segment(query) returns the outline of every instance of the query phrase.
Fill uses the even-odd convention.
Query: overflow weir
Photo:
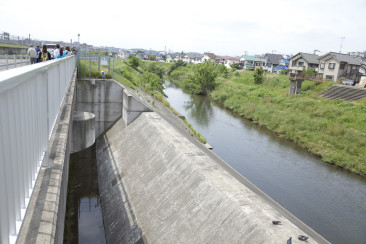
[[[81,150],[95,140],[95,148],[100,202],[102,211],[106,243],[284,243],[292,237],[292,243],[302,243],[297,236],[309,236],[307,243],[328,243],[325,239],[275,202],[189,134],[184,122],[150,96],[130,89],[113,80],[77,80],[73,78],[58,119],[49,144],[49,153],[43,161],[33,194],[18,237],[18,243],[62,243],[65,223],[66,199],[70,153]],[[86,126],[83,133],[95,133],[95,137],[82,135],[75,138],[73,116],[77,112],[87,112],[92,114],[86,116]],[[79,142],[83,138],[89,138],[87,143]],[[281,225],[274,225],[271,221],[280,221]]]

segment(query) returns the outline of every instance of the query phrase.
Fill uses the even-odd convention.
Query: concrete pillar
[[[72,145],[72,152],[77,152],[87,148],[94,144],[95,140],[95,115],[91,113],[75,111],[73,114],[73,122]]]
[[[152,112],[152,110],[144,105],[144,104],[140,102],[136,99],[130,94],[128,92],[126,89],[123,89],[123,101],[122,116],[124,121],[126,125],[128,125],[133,121],[143,112]]]

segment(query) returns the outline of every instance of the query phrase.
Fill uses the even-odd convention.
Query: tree
[[[205,62],[195,66],[192,74],[188,75],[188,76],[184,82],[184,87],[190,92],[194,94],[205,95],[216,87],[216,81],[215,81],[218,74],[217,72],[216,65],[214,62]]]
[[[225,78],[229,78],[229,73],[228,68],[223,64],[221,64],[217,66],[217,71],[220,76]]]
[[[159,76],[155,74],[150,72],[145,72],[147,73],[144,73],[141,79],[142,86],[143,86],[146,91],[151,92],[157,91],[165,96],[166,96],[163,91],[164,88],[162,83],[159,78]]]
[[[186,63],[181,60],[178,60],[177,62],[172,65],[168,73],[169,76],[173,71],[181,66],[186,66]]]
[[[230,65],[231,67],[234,71],[239,69],[240,66],[239,63],[234,63]]]
[[[153,73],[157,75],[162,79],[164,74],[164,69],[155,62],[151,63],[150,64],[147,68],[147,71]]]
[[[316,72],[315,69],[311,69],[310,67],[310,69],[302,71],[302,74],[308,76],[316,76]]]
[[[132,56],[134,57],[129,58],[128,60],[128,64],[134,68],[135,69],[137,69],[138,65],[139,67],[141,62],[139,58]]]
[[[255,70],[253,75],[255,83],[257,84],[261,84],[263,81],[263,75],[264,71],[261,66],[260,68],[258,68]]]

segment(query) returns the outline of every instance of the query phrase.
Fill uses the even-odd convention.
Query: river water
[[[328,164],[289,141],[282,139],[265,129],[251,123],[237,116],[204,96],[194,96],[183,93],[181,89],[169,86],[164,90],[172,107],[185,116],[189,123],[206,138],[208,143],[213,147],[213,151],[231,166],[285,208],[332,243],[361,243],[366,244],[366,178],[348,172]]]

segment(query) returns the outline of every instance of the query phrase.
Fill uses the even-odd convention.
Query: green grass
[[[29,48],[29,46],[27,46],[15,44],[6,43],[0,42],[0,47],[4,47],[15,48]]]
[[[253,72],[239,72],[230,79],[218,79],[219,86],[210,95],[214,100],[223,104],[228,108],[241,116],[269,129],[280,136],[293,141],[317,155],[321,156],[324,161],[360,174],[366,174],[366,99],[356,102],[348,102],[341,100],[330,100],[319,97],[319,93],[335,83],[329,82],[319,83],[308,81],[303,82],[301,94],[294,96],[288,97],[289,81],[288,76],[271,74],[266,74],[263,84],[255,84],[252,76]]]

